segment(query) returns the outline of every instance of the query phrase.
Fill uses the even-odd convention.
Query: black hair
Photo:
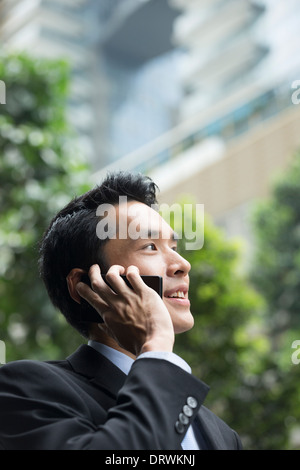
[[[106,263],[102,248],[107,239],[102,239],[97,236],[96,228],[100,218],[95,212],[100,204],[107,204],[118,205],[120,196],[126,196],[128,200],[134,200],[144,203],[149,206],[156,204],[156,191],[157,187],[153,181],[148,177],[139,173],[119,172],[109,173],[100,185],[80,196],[75,198],[62,209],[58,213],[52,220],[43,237],[40,246],[39,268],[41,277],[44,282],[49,296],[54,306],[60,310],[70,324],[84,337],[88,337],[90,324],[79,320],[85,308],[93,308],[86,302],[78,303],[72,299],[69,293],[66,278],[70,271],[74,268],[81,268],[87,272],[92,264],[99,264],[101,272],[106,272],[109,267]]]

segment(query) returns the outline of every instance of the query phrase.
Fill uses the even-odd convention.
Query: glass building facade
[[[171,43],[172,27],[178,12],[167,0],[32,0],[17,1],[13,0],[0,0],[1,21],[0,26],[0,39],[6,48],[13,50],[24,50],[34,55],[46,57],[64,57],[70,62],[72,71],[72,82],[69,111],[70,120],[77,130],[79,139],[95,170],[144,144],[174,126],[178,107],[179,89],[176,68],[178,54]]]

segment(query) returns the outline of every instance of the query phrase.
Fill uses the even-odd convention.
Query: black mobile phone
[[[83,298],[81,304],[82,308],[82,312],[81,316],[80,321],[102,323],[103,321],[101,317],[93,307]],[[162,276],[146,275],[141,275],[141,277],[147,286],[151,287],[153,289],[162,297],[163,289],[162,280]],[[82,276],[81,281],[85,283],[90,286],[90,280],[87,274]],[[125,275],[121,275],[121,276],[129,287],[132,288],[132,287]],[[101,275],[107,284],[111,287],[105,277],[105,275]]]

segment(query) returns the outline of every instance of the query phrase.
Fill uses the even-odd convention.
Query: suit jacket
[[[125,449],[172,450],[181,449],[181,443],[189,425],[196,420],[207,449],[241,449],[239,436],[202,404],[209,389],[204,383],[179,367],[165,360],[145,358],[135,361],[127,376],[102,355],[87,345],[82,345],[79,349],[64,361],[41,362],[25,360],[10,362],[0,368],[0,449],[101,449],[112,450]]]

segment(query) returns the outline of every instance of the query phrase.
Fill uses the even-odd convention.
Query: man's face
[[[134,201],[114,207],[117,224],[117,237],[108,240],[103,249],[105,258],[108,266],[116,264],[126,268],[132,265],[138,266],[140,275],[155,275],[163,277],[163,300],[168,309],[172,320],[175,333],[179,333],[189,330],[194,325],[194,320],[190,310],[190,304],[188,296],[190,263],[177,253],[177,243],[174,237],[174,232],[158,213],[145,204]],[[122,223],[122,232],[127,227],[127,236],[123,238],[118,237],[119,229]],[[134,231],[143,234],[135,240],[130,236]]]

